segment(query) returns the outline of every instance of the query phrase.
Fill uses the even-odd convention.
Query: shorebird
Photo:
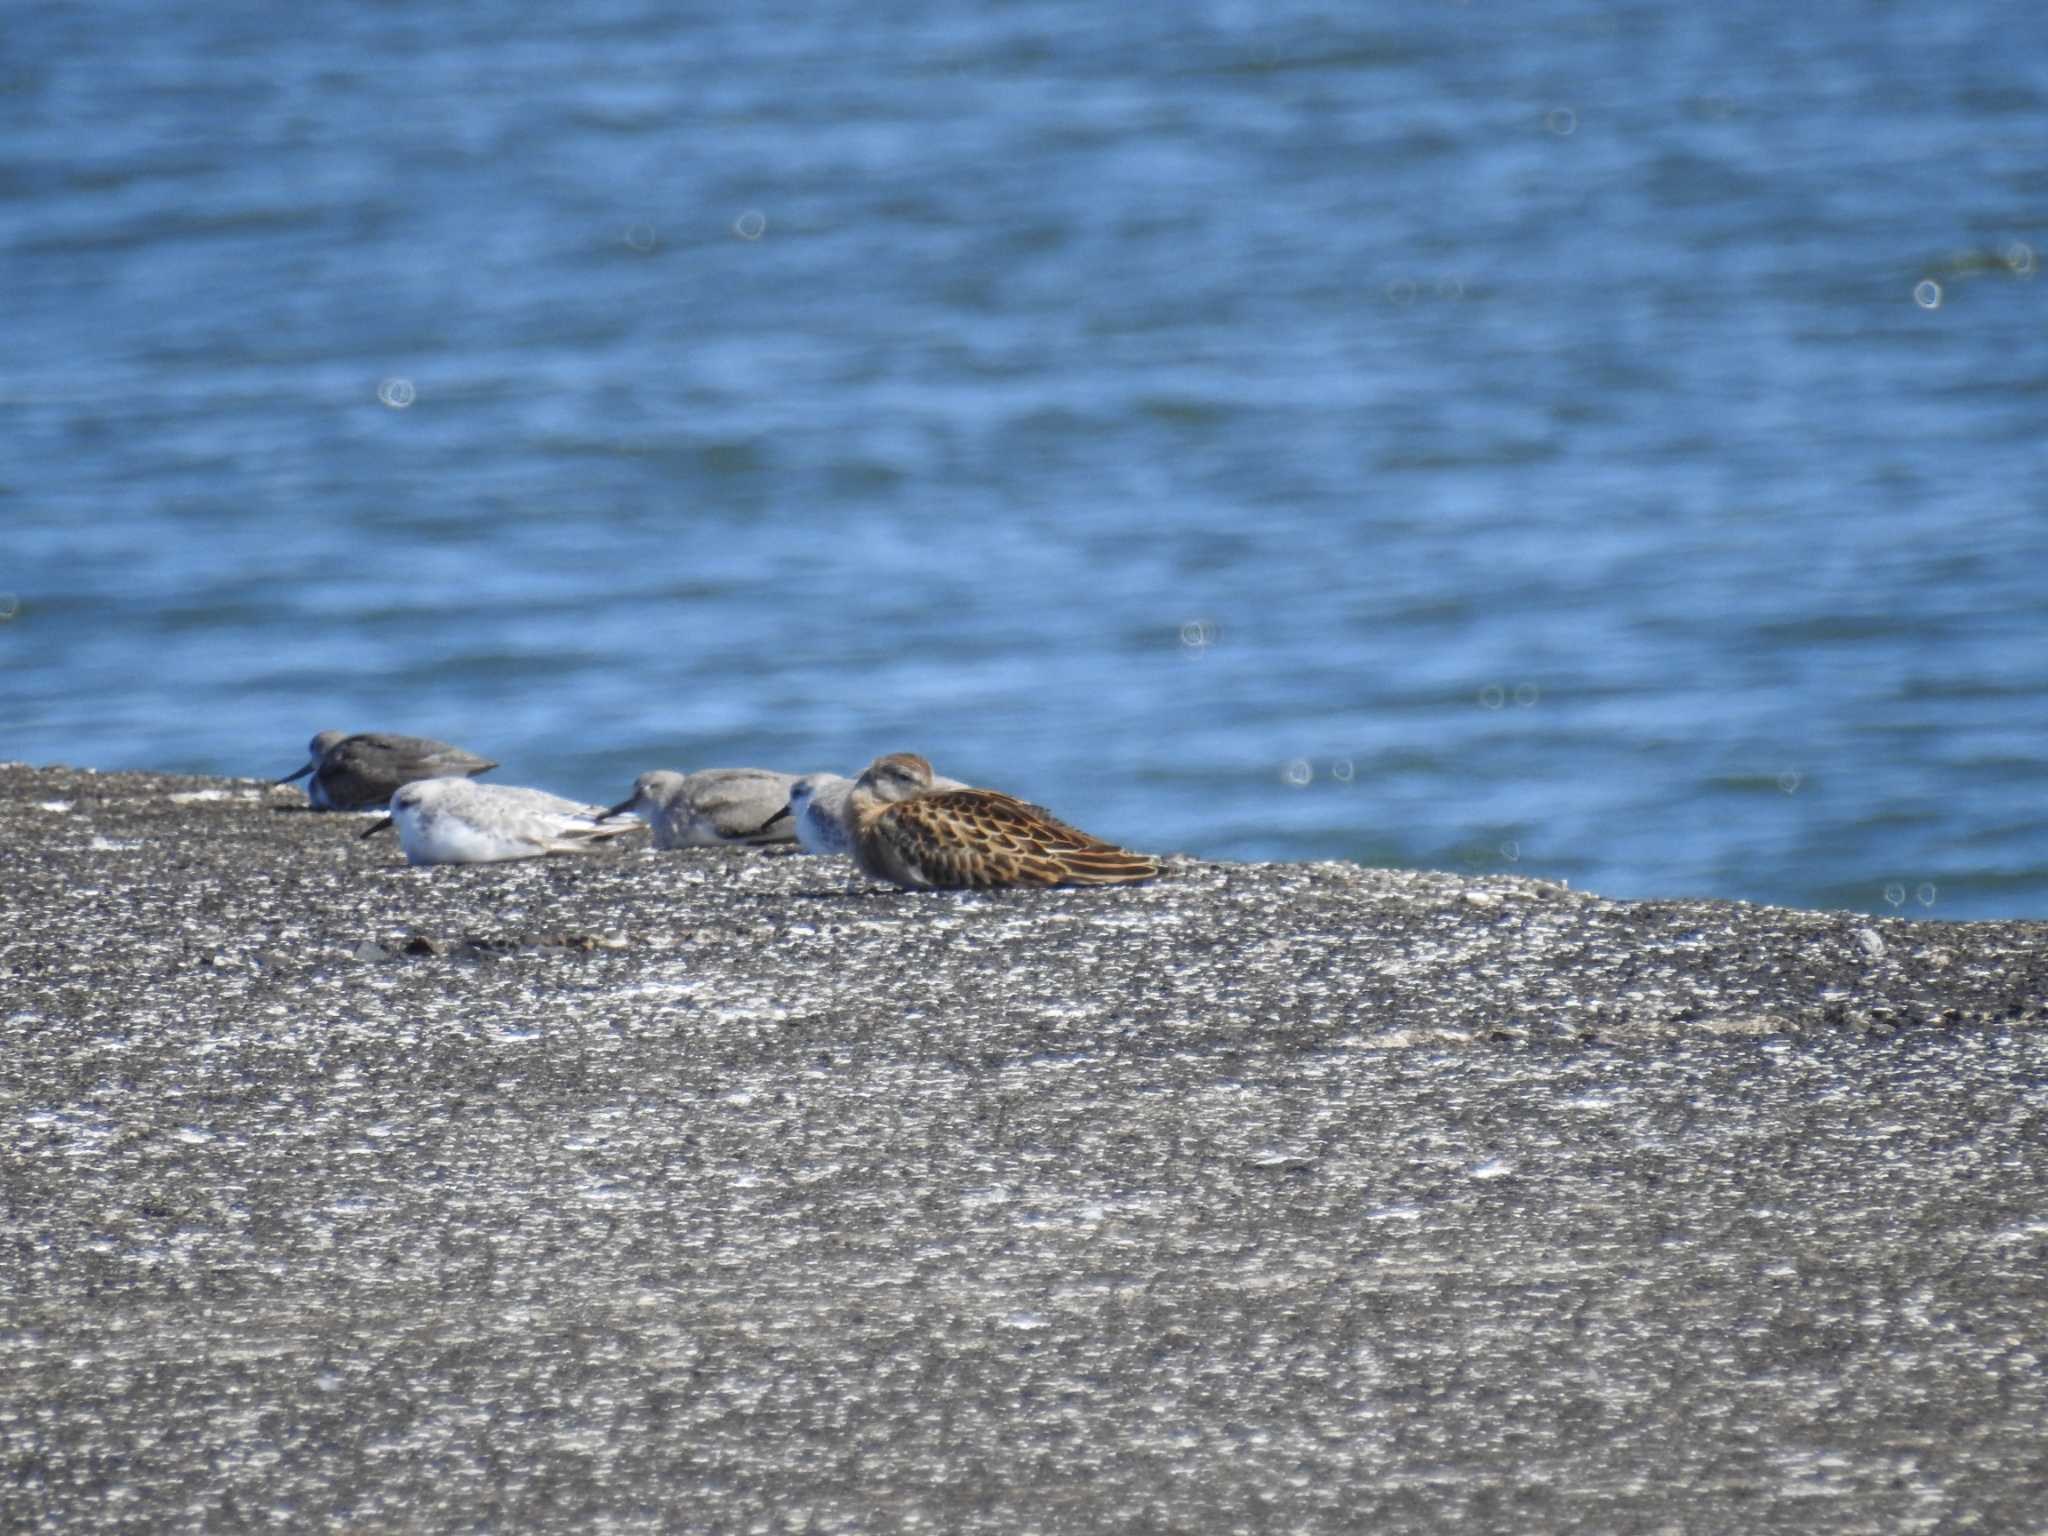
[[[1156,878],[1163,868],[1156,856],[1124,850],[1059,821],[1041,808],[989,788],[935,791],[930,763],[916,754],[902,753],[878,757],[857,780],[849,794],[847,815],[854,857],[864,872],[908,888],[975,889],[1028,886],[1124,884]]]
[[[632,796],[602,813],[601,821],[631,811],[646,820],[653,829],[654,846],[659,849],[715,846],[786,844],[798,840],[796,827],[778,822],[777,808],[786,808],[797,775],[761,769],[705,769],[687,774],[662,769],[641,774],[634,782]]]
[[[402,785],[421,780],[479,775],[498,764],[442,741],[405,735],[372,732],[353,734],[329,729],[311,738],[308,762],[297,771],[273,782],[275,787],[311,775],[306,793],[315,810],[350,811],[385,805]]]
[[[599,825],[600,809],[531,788],[476,784],[465,778],[440,778],[406,784],[391,796],[388,815],[362,834],[366,838],[395,825],[408,862],[412,865],[485,863],[591,851],[597,844],[633,830],[633,824]]]
[[[801,777],[791,785],[787,801],[759,830],[768,831],[787,817],[794,824],[796,840],[807,853],[819,855],[846,854],[851,850],[851,835],[847,818],[847,803],[855,782],[839,774],[821,773]],[[931,786],[937,790],[958,790],[970,787],[963,782],[934,774]]]

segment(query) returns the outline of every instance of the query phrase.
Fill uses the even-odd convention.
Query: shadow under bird
[[[959,889],[1125,884],[1154,879],[1163,871],[1157,856],[1122,849],[1060,821],[1040,807],[992,789],[935,790],[931,764],[916,754],[900,753],[877,758],[855,782],[847,803],[853,855],[864,872],[908,888]]]
[[[309,746],[309,761],[293,773],[274,781],[273,788],[310,775],[307,793],[313,809],[327,811],[367,810],[384,806],[402,786],[419,780],[472,777],[497,767],[497,763],[442,741],[406,735],[373,732],[352,734],[331,730],[314,735]]]
[[[855,781],[840,774],[820,773],[803,776],[791,784],[786,802],[757,831],[765,833],[787,817],[794,826],[796,839],[805,852],[815,855],[849,854],[851,850],[851,833],[848,817],[848,803]],[[966,783],[934,774],[931,787],[941,790],[968,789]]]
[[[389,814],[362,834],[365,839],[394,825],[409,864],[415,865],[487,863],[592,851],[597,845],[637,829],[633,822],[600,825],[601,809],[532,788],[478,784],[464,778],[440,778],[406,784],[390,797]]]
[[[632,796],[601,813],[601,820],[632,812],[649,822],[657,850],[732,845],[757,846],[794,843],[799,835],[793,825],[779,824],[775,812],[786,807],[798,775],[762,769],[704,769],[687,774],[661,769],[641,774],[634,782]]]

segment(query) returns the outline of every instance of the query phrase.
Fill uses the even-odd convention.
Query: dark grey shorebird
[[[630,797],[602,813],[606,819],[630,812],[643,817],[653,829],[654,846],[660,849],[733,845],[759,846],[797,842],[797,828],[776,814],[786,808],[799,775],[753,768],[699,770],[688,774],[661,769],[641,774],[635,781]]]
[[[499,764],[442,741],[406,735],[374,732],[353,734],[329,730],[312,737],[307,764],[274,783],[280,786],[311,774],[307,792],[313,809],[327,811],[371,810],[385,805],[402,785],[421,780],[471,777],[495,768]]]
[[[603,810],[533,788],[478,784],[457,776],[407,783],[390,798],[388,816],[361,834],[366,838],[394,825],[408,861],[414,865],[487,863],[592,851],[598,844],[636,830],[632,824],[601,825]]]
[[[931,764],[916,754],[900,753],[877,758],[853,785],[846,805],[853,855],[864,872],[908,888],[959,889],[1125,884],[1157,878],[1163,866],[1156,856],[1122,849],[1060,821],[1044,809],[996,790],[977,788],[947,791],[935,789]]]

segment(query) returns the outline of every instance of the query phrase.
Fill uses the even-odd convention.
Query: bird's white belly
[[[397,818],[397,828],[408,859],[415,864],[482,863],[538,857],[544,850],[530,839],[487,830],[461,818],[447,815],[414,813]]]
[[[796,820],[796,832],[799,843],[809,854],[820,855],[844,854],[849,851],[850,841],[841,818],[813,800]]]

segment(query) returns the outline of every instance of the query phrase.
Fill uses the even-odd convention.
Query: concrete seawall
[[[1100,892],[917,895],[870,885],[842,861],[630,846],[575,860],[412,871],[389,839],[252,783],[0,766],[0,1114],[4,1119],[0,1528],[1231,1530],[2017,1528],[2048,1490],[2048,1167],[2048,925],[1884,920],[1709,902],[1615,903],[1541,882],[1304,865],[1180,864],[1153,886]]]

